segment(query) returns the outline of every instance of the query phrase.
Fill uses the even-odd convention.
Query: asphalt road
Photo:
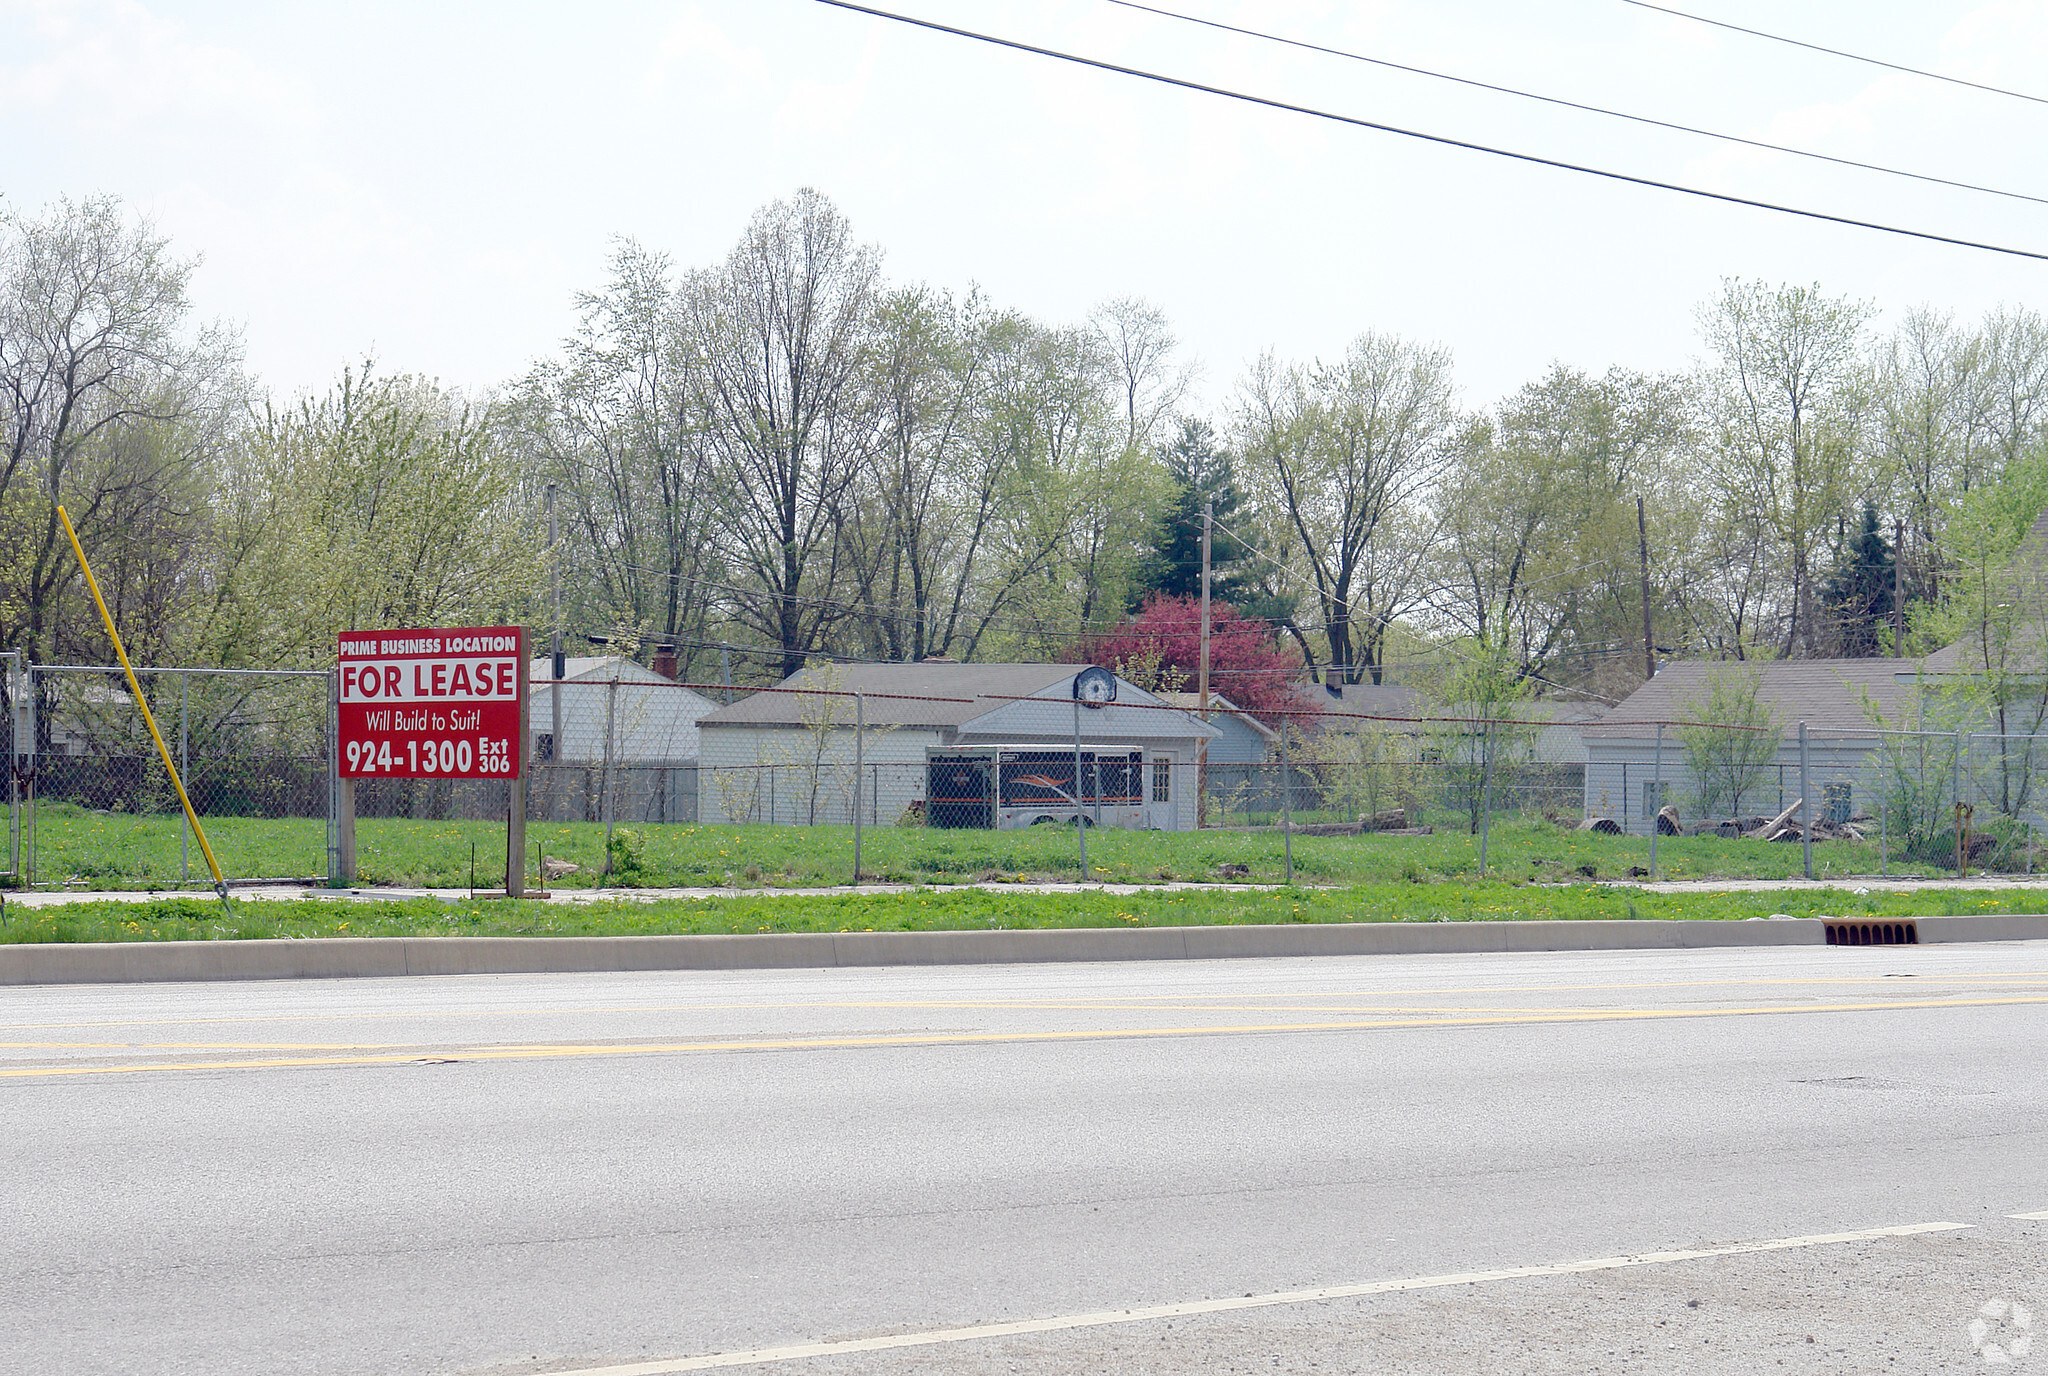
[[[1426,956],[1029,967],[514,977],[1,989],[0,1373],[498,1373],[603,1369],[756,1351],[764,1373],[1987,1370],[1981,1348],[2048,1366],[2048,1216],[2048,1162],[2048,942],[1974,946]],[[1932,1223],[1966,1225],[1896,1236],[1836,1236]]]

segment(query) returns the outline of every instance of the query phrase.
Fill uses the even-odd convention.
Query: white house
[[[1807,778],[1813,815],[1844,819],[1873,807],[1880,728],[1909,729],[1915,725],[1920,660],[1876,658],[1872,659],[1728,662],[1682,661],[1669,663],[1600,721],[1579,728],[1586,752],[1585,816],[1613,818],[1633,834],[1647,834],[1664,802],[1684,806],[1694,788],[1678,727],[1702,699],[1716,675],[1758,674],[1758,698],[1782,729],[1754,790],[1742,801],[1744,813],[1771,815],[1801,799],[1798,725],[1807,724]],[[1658,723],[1663,723],[1661,767],[1658,755]]]
[[[1208,759],[1211,766],[1263,764],[1275,756],[1279,734],[1221,694],[1211,691],[1208,721],[1220,733],[1210,744]],[[1199,693],[1182,691],[1157,694],[1161,700],[1199,716]]]
[[[1219,732],[1120,678],[1114,702],[1076,708],[1071,687],[1086,665],[924,663],[855,664],[805,670],[779,685],[712,712],[700,720],[700,818],[709,822],[848,823],[855,794],[855,721],[861,719],[859,795],[863,821],[890,824],[914,808],[928,809],[935,824],[978,826],[1027,824],[1043,816],[1072,818],[1076,713],[1081,731],[1083,802],[1104,824],[1176,830],[1195,826],[1193,771],[1198,742]]]
[[[698,721],[718,708],[715,703],[661,673],[621,656],[567,657],[561,681],[554,681],[549,658],[531,661],[529,720],[534,768],[531,787],[536,816],[548,820],[691,821],[697,818]],[[560,693],[560,737],[556,738],[555,695]]]
[[[616,763],[676,762],[697,757],[699,749],[698,721],[717,710],[717,704],[668,677],[622,656],[567,657],[559,689],[555,685],[549,658],[532,660],[529,718],[533,741],[532,759],[537,763],[602,764],[607,757],[606,732],[610,734],[609,758]],[[559,690],[562,701],[561,738],[554,739],[554,695]]]

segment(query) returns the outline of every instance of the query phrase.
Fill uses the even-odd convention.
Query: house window
[[[1171,801],[1171,764],[1168,760],[1154,761],[1153,770],[1152,801],[1156,803],[1166,803]]]
[[[538,761],[551,761],[554,757],[554,734],[545,732],[535,734],[534,751],[534,758]]]

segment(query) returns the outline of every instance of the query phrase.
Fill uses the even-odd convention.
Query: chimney
[[[655,647],[651,665],[653,672],[673,680],[678,677],[678,665],[677,650],[674,645],[664,644]]]

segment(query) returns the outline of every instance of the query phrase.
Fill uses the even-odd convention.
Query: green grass
[[[619,828],[614,874],[605,875],[604,828],[597,823],[530,823],[527,866],[534,879],[533,846],[583,867],[551,888],[595,886],[797,888],[844,884],[851,876],[852,831],[848,827],[643,825]],[[929,884],[1003,880],[1072,880],[1080,877],[1072,829],[1051,826],[1005,832],[886,827],[865,830],[862,869],[874,881]],[[38,879],[47,885],[75,878],[91,888],[166,888],[205,880],[206,868],[195,843],[190,852],[189,882],[180,867],[178,818],[88,813],[60,804],[39,809],[37,820]],[[503,873],[504,824],[365,819],[358,823],[358,876],[361,883],[458,888],[468,884],[473,843],[479,884],[496,887]],[[1282,878],[1284,838],[1276,832],[1165,833],[1106,830],[1089,833],[1090,878],[1105,881],[1216,880],[1221,866],[1244,866],[1247,882],[1276,882]],[[1424,837],[1294,837],[1295,877],[1302,884],[1371,884],[1477,878],[1478,839],[1459,831]],[[1558,883],[1580,879],[1582,865],[1607,880],[1648,864],[1648,840],[1577,833],[1539,819],[1499,819],[1490,836],[1488,877]],[[325,823],[216,818],[205,825],[229,877],[312,877],[325,873]],[[1659,878],[1786,878],[1802,872],[1799,845],[1698,837],[1660,840]],[[1816,877],[1876,874],[1881,866],[1877,844],[1830,842],[1814,847]],[[1926,866],[1901,866],[1894,857],[1892,874],[1932,874]]]
[[[599,900],[571,905],[464,899],[239,901],[230,917],[214,901],[180,897],[141,902],[87,901],[31,909],[10,903],[0,942],[79,942],[355,936],[578,935],[946,930],[1408,921],[1709,918],[1733,920],[1774,914],[1896,917],[2026,910],[2026,897],[1951,890],[1855,895],[1843,889],[1812,889],[1772,893],[1650,894],[1637,889],[1584,885],[1553,888],[1502,883],[1376,883],[1339,889],[1270,891],[1230,888],[1118,895],[1095,892],[1051,894],[929,890],[896,895],[748,895],[706,900]]]

